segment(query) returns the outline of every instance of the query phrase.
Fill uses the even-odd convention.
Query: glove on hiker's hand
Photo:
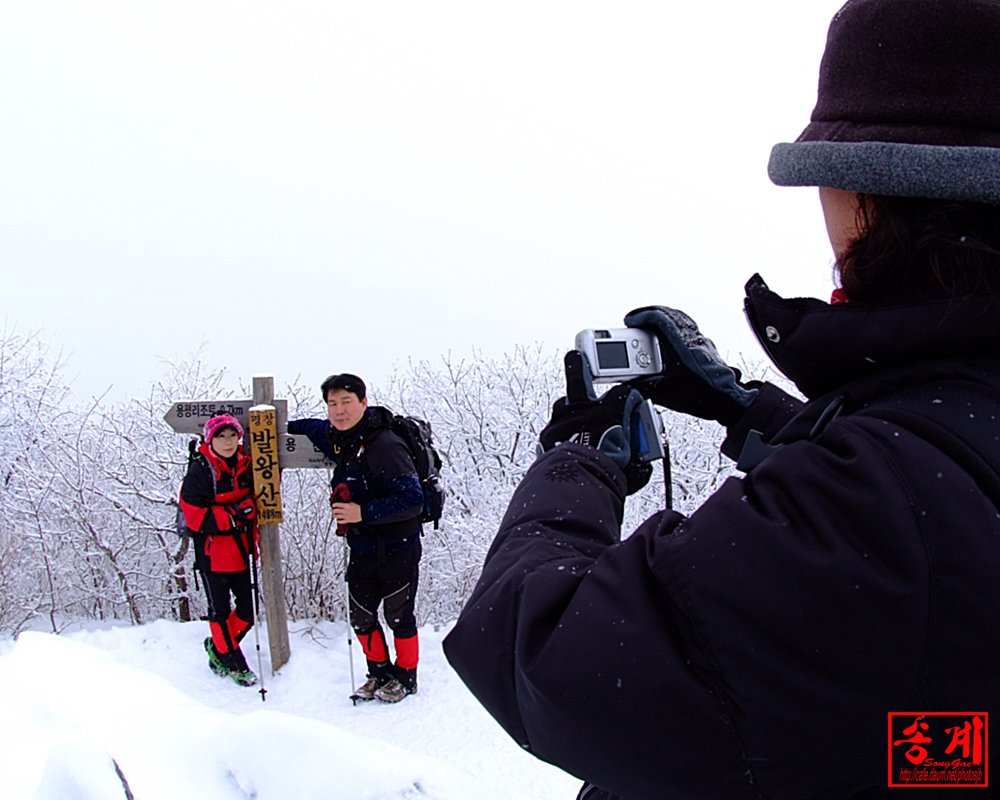
[[[658,336],[664,368],[660,375],[628,382],[645,397],[663,407],[701,418],[715,420],[727,426],[736,423],[756,396],[758,390],[745,388],[740,382],[740,373],[723,362],[712,342],[702,334],[693,320],[681,311],[663,306],[648,306],[631,311],[624,319],[625,326],[649,329]]]
[[[626,385],[615,386],[598,400],[594,392],[589,369],[583,354],[576,350],[568,352],[564,359],[567,383],[567,396],[555,401],[550,422],[541,432],[539,438],[539,451],[546,452],[562,442],[572,442],[594,447],[606,455],[625,472],[629,495],[639,490],[647,483],[652,472],[652,466],[636,458],[639,448],[631,439],[637,434],[637,417],[642,398],[638,392]]]
[[[233,503],[224,505],[224,507],[230,519],[232,530],[243,529],[248,524],[248,520],[243,510],[239,504]]]
[[[254,520],[257,514],[256,507],[253,497],[249,496],[238,503],[237,507],[242,513],[247,522]]]

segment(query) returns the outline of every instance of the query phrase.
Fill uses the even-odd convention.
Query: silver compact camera
[[[594,383],[620,382],[659,374],[663,368],[658,339],[653,333],[640,328],[621,328],[617,329],[587,329],[579,332],[575,338],[575,348],[586,356]]]

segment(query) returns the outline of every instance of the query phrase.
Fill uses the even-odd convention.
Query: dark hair
[[[366,396],[366,387],[364,382],[360,377],[350,374],[344,373],[330,376],[321,384],[321,391],[324,402],[328,401],[328,395],[331,390],[341,389],[353,393],[357,396],[359,401],[364,400]]]
[[[979,203],[863,194],[858,194],[858,238],[848,246],[835,265],[841,285],[848,298],[855,301],[897,296],[939,294],[956,297],[983,291],[995,293],[1000,289],[1000,206]]]

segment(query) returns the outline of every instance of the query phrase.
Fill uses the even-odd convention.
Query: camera
[[[586,356],[593,382],[598,383],[620,382],[659,374],[663,368],[658,339],[654,334],[646,330],[637,328],[620,328],[616,329],[587,329],[579,332],[575,339],[575,348]]]

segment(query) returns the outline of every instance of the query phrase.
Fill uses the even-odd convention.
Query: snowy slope
[[[276,677],[270,675],[264,631],[261,639],[268,698],[210,673],[202,647],[208,623],[158,623],[55,635],[27,632],[16,641],[0,641],[0,796],[8,800],[120,800],[125,794],[114,767],[116,761],[136,800],[183,798],[187,800],[297,800],[302,799],[433,800],[553,800],[574,798],[579,781],[521,751],[486,714],[447,665],[440,647],[445,631],[423,630],[419,693],[392,707],[375,702],[353,706],[347,698],[351,684],[345,624],[293,624],[291,631],[292,658]],[[354,642],[355,683],[363,681],[363,658]],[[256,672],[256,655],[252,634],[243,646]]]

